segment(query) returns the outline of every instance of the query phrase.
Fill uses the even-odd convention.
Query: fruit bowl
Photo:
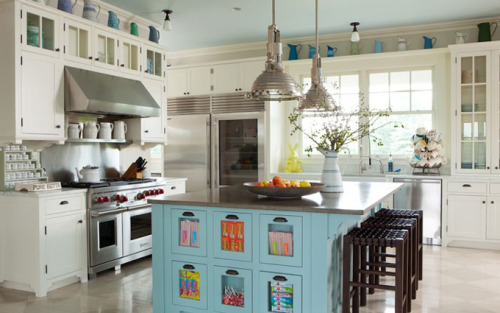
[[[289,188],[267,187],[258,187],[254,185],[258,182],[247,182],[242,185],[249,191],[255,194],[262,195],[269,197],[276,198],[285,198],[283,199],[298,198],[319,192],[326,186],[320,183],[311,183],[311,187],[301,187]]]

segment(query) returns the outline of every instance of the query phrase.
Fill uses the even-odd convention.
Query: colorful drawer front
[[[259,285],[261,304],[261,308],[259,312],[273,313],[277,312],[288,313],[302,313],[302,277],[300,276],[277,273],[261,272],[259,276]]]
[[[302,217],[298,216],[276,215],[260,215],[260,262],[262,263],[286,265],[300,267],[302,266],[302,234],[303,230],[302,221]]]
[[[172,290],[173,304],[200,309],[207,309],[208,286],[207,273],[207,266],[199,264],[174,261],[172,263]]]
[[[205,211],[192,210],[172,209],[172,237],[174,240],[172,244],[172,252],[175,253],[199,256],[207,256],[207,215]]]
[[[213,292],[214,304],[214,309],[216,312],[231,313],[252,313],[252,271],[247,269],[230,268],[215,266],[214,269],[214,288]]]
[[[215,212],[214,215],[214,256],[217,258],[229,259],[245,261],[252,261],[252,215],[248,214],[221,212]]]

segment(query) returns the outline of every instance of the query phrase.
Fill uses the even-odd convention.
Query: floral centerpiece
[[[306,147],[305,151],[309,153],[316,149],[325,156],[325,160],[322,175],[322,183],[326,184],[324,192],[343,192],[342,180],[340,171],[337,160],[338,154],[341,150],[346,148],[350,143],[358,141],[364,137],[371,135],[370,140],[378,145],[383,145],[382,139],[373,135],[375,131],[389,124],[394,124],[394,127],[405,127],[401,124],[387,122],[383,122],[382,118],[389,116],[391,110],[371,111],[365,103],[361,94],[359,107],[355,109],[348,109],[334,103],[334,106],[327,106],[321,103],[306,108],[302,107],[295,108],[289,116],[289,121],[292,126],[291,136],[298,131],[302,133],[313,142],[315,146]],[[302,121],[305,116],[313,120],[309,127],[304,127]]]

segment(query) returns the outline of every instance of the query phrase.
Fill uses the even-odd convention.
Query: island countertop
[[[297,199],[275,199],[256,195],[251,193],[242,186],[223,187],[170,196],[156,197],[147,202],[154,204],[187,205],[192,206],[217,207],[249,209],[323,213],[363,215],[380,203],[385,199],[401,189],[403,183],[375,182],[344,182],[344,193],[318,193]]]

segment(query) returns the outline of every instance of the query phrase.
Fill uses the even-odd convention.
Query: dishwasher
[[[441,227],[442,223],[441,218],[442,201],[441,199],[442,191],[441,187],[442,183],[441,179],[425,178],[394,178],[393,182],[405,183],[401,190],[394,194],[393,199],[393,205],[395,209],[402,209],[423,210],[423,243],[429,245],[441,245]]]

